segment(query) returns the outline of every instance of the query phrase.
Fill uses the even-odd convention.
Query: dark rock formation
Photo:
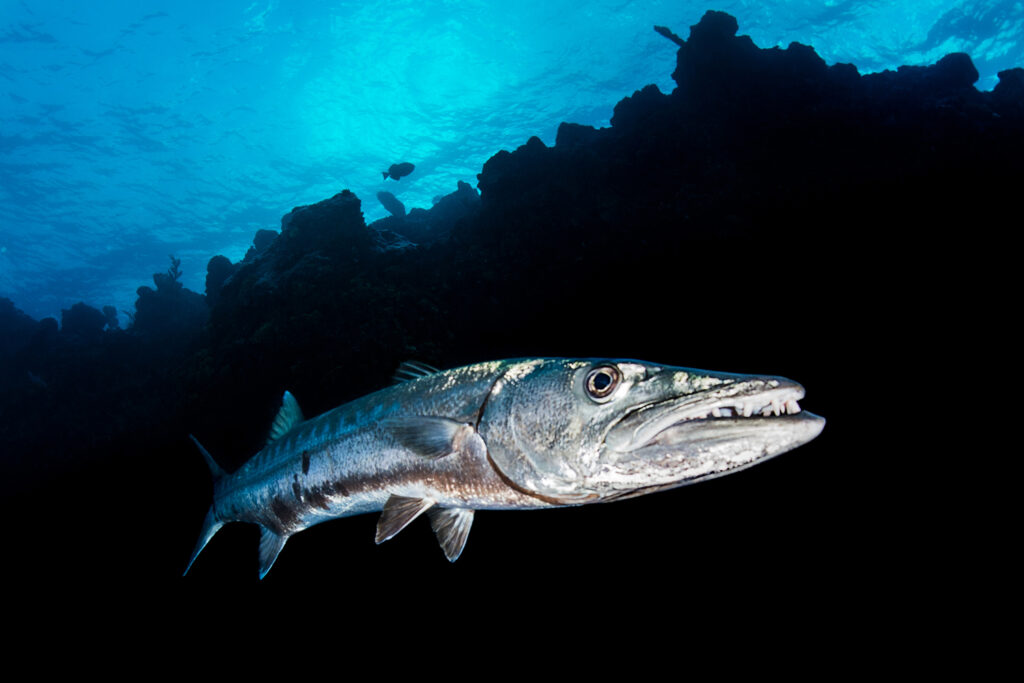
[[[211,307],[215,306],[219,298],[220,291],[225,281],[237,270],[237,266],[231,263],[229,259],[222,255],[216,255],[210,259],[207,265],[207,273],[205,281],[205,292],[208,305]]]
[[[117,313],[116,307],[107,305],[103,307],[102,311],[105,319],[106,327],[109,330],[120,329],[120,324]]]
[[[330,255],[343,260],[355,260],[372,250],[373,240],[364,223],[359,199],[347,189],[331,198],[308,206],[297,207],[283,218],[281,236],[274,243],[266,260],[276,272],[280,273],[312,254]]]
[[[30,317],[15,307],[12,301],[4,297],[0,297],[0,363],[4,359],[13,356],[27,344],[36,330],[38,323]]]
[[[253,260],[270,246],[278,236],[278,232],[274,230],[259,229],[254,236],[252,246],[250,246],[242,260],[243,263],[247,263]]]
[[[80,302],[75,304],[69,309],[62,310],[61,332],[66,335],[77,338],[83,341],[92,341],[98,339],[107,323],[107,319],[103,312],[84,303]]]
[[[1002,116],[1014,117],[1018,120],[1024,118],[1024,68],[1017,67],[1013,69],[1005,70],[998,73],[999,81],[992,93],[992,101],[994,109]]]
[[[259,229],[255,235],[253,241],[253,249],[257,255],[265,251],[276,239],[279,233],[275,230],[263,229]]]
[[[137,291],[138,296],[132,327],[134,333],[161,339],[178,346],[186,344],[195,337],[207,318],[208,312],[205,301],[202,296],[183,287],[180,281],[180,260],[171,256],[171,266],[166,273],[154,273],[153,278],[156,289],[145,286],[139,287]]]

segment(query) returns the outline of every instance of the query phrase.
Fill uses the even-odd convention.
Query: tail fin
[[[214,506],[211,505],[204,520],[202,529],[199,538],[183,575],[187,574],[192,565],[197,557],[212,537],[225,524],[215,516]],[[188,437],[193,441],[205,459],[210,470],[214,482],[226,475],[225,471],[215,462],[210,454],[191,433]]]
[[[389,172],[382,172],[383,178],[383,180],[386,180],[389,176]]]
[[[199,538],[183,575],[186,575],[197,557],[209,541],[214,535],[224,524],[215,517],[212,504],[204,520],[203,526]]]

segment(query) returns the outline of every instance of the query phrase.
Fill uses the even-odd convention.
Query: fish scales
[[[380,425],[380,420],[436,411],[462,421],[474,420],[479,408],[459,394],[437,392],[457,381],[466,397],[484,396],[494,381],[493,372],[479,372],[484,368],[475,368],[459,377],[434,377],[403,385],[358,399],[303,423],[271,443],[233,475],[222,480],[215,499],[223,500],[226,508],[241,521],[272,525],[288,533],[328,519],[379,510],[390,494],[404,495],[429,494],[441,503],[455,504],[467,501],[475,506],[500,507],[525,504],[524,496],[508,489],[492,471],[479,469],[468,455],[458,454],[437,464],[411,453]],[[267,516],[267,511],[275,500],[289,511],[290,522]],[[439,400],[431,402],[430,397],[440,393]],[[301,489],[297,497],[294,483]],[[473,477],[464,476],[473,469]]]

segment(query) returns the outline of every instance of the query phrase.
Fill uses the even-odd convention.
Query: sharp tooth
[[[750,417],[753,412],[753,405],[749,403],[742,404],[743,417]]]
[[[786,412],[789,414],[795,414],[800,412],[800,408],[798,404],[795,400],[790,400],[785,403]]]
[[[722,416],[722,412],[720,408],[716,407],[714,407],[711,412],[712,416],[717,418]]]
[[[775,416],[779,416],[781,412],[782,408],[778,399],[773,399],[771,403],[771,410]]]

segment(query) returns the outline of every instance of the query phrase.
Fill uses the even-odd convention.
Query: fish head
[[[490,392],[479,427],[493,465],[506,481],[519,490],[557,504],[576,504],[616,499],[679,486],[736,472],[808,442],[821,433],[825,420],[798,407],[805,390],[796,382],[780,377],[715,372],[625,360],[536,359],[512,362]]]

